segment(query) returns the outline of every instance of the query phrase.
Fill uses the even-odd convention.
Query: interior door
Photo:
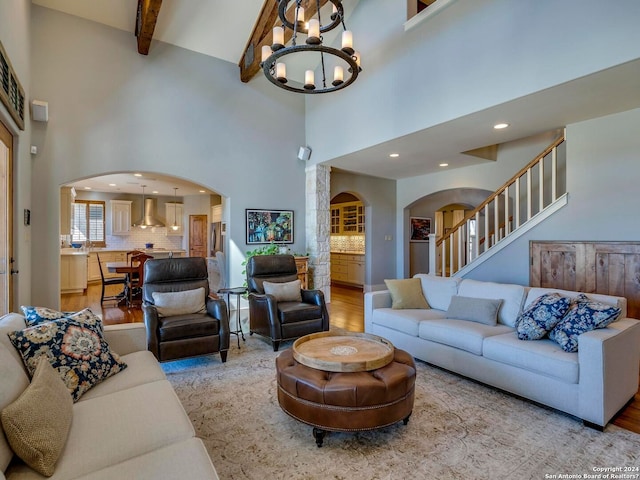
[[[0,314],[5,314],[12,311],[12,288],[11,273],[13,265],[12,262],[12,240],[13,236],[12,225],[12,213],[13,209],[12,194],[12,153],[13,137],[6,127],[0,121]]]
[[[208,215],[189,215],[189,256],[196,257],[207,257],[207,237]]]

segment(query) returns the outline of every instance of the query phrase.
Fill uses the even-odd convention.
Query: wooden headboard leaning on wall
[[[530,241],[530,286],[562,289],[592,293],[608,294],[625,297],[627,302],[628,317],[640,319],[640,242],[612,241],[608,242],[570,241]]]

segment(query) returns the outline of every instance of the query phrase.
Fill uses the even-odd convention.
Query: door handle
[[[15,270],[11,269],[10,274],[13,275],[19,274],[19,270]]]

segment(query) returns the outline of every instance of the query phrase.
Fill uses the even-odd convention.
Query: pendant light
[[[144,217],[145,199],[145,191],[146,185],[141,185],[142,189],[142,210],[143,212],[142,217],[143,219],[140,225],[141,230],[142,229],[146,229],[147,226],[144,221]]]
[[[174,221],[172,227],[171,227],[173,231],[176,231],[180,228],[177,224],[177,203],[176,196],[178,187],[173,187],[174,191]]]

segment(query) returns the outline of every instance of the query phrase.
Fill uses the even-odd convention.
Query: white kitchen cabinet
[[[184,205],[181,203],[169,203],[165,203],[166,232],[166,236],[184,236]],[[176,230],[173,229],[174,221],[177,228]]]
[[[61,293],[82,293],[87,287],[87,255],[77,254],[72,255],[61,255],[60,270],[60,287]]]
[[[218,204],[211,207],[211,223],[215,223],[222,222],[222,204]]]
[[[111,212],[111,235],[128,235],[131,230],[131,201],[121,200],[110,200]]]
[[[364,283],[364,273],[365,269],[364,264],[364,255],[354,254],[331,253],[331,277],[332,281],[362,286]]]

